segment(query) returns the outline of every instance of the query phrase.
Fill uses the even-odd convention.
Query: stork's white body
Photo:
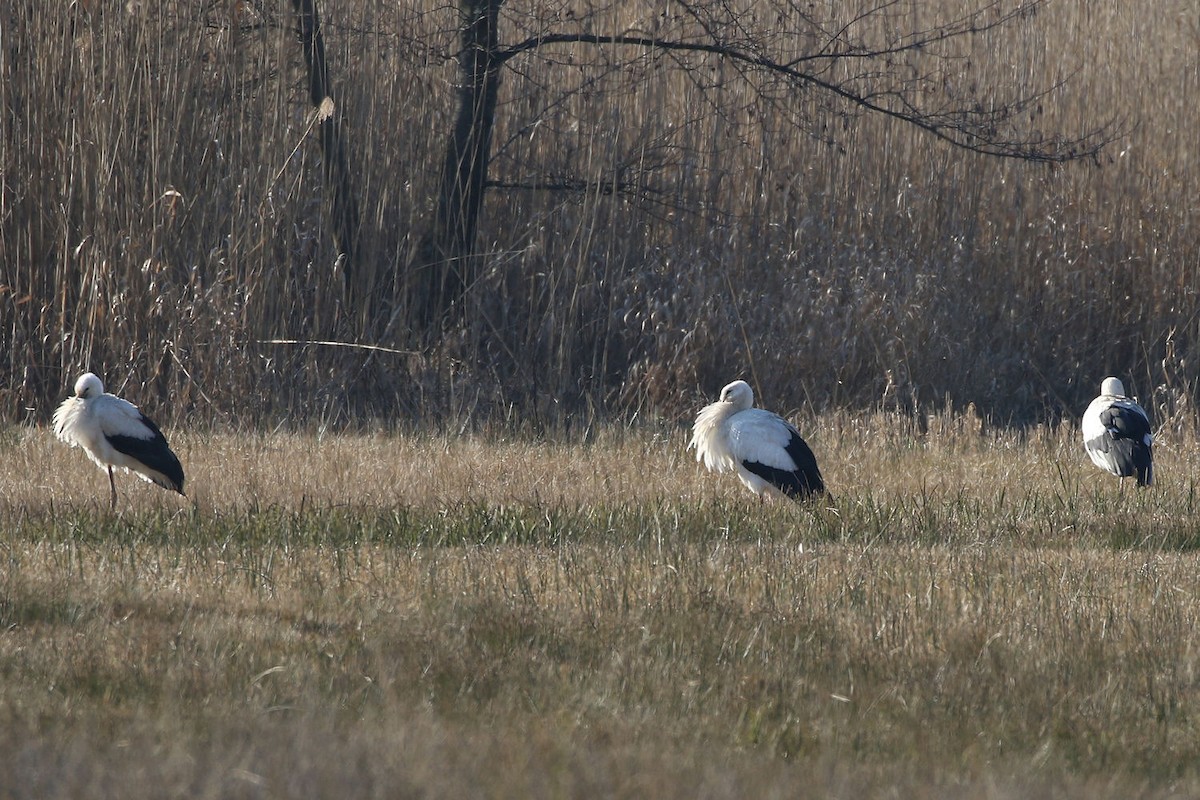
[[[95,463],[108,472],[113,508],[117,502],[112,470],[117,467],[133,472],[143,479],[182,494],[184,478],[182,467],[158,427],[127,400],[104,392],[102,381],[93,373],[85,373],[75,383],[75,395],[66,399],[53,414],[53,422],[57,437],[68,444],[82,448]]]
[[[1125,395],[1125,390],[1120,380],[1110,376],[1103,381],[1100,395],[1090,403],[1083,417],[1081,429],[1085,449],[1093,463],[1100,468],[1120,478],[1135,476],[1140,487],[1153,484],[1152,434],[1148,414],[1137,402]]]
[[[761,498],[775,491],[791,497],[804,497],[825,494],[824,483],[812,452],[794,426],[774,413],[753,407],[753,391],[745,381],[736,381],[723,388],[720,400],[703,408],[696,418],[689,448],[696,448],[697,459],[710,471],[721,472],[734,471],[745,485]]]

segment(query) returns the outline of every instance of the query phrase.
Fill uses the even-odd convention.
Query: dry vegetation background
[[[1170,438],[1160,450],[1157,488],[1122,492],[1081,457],[1076,431],[1067,426],[1022,434],[982,431],[959,416],[941,415],[918,437],[899,415],[827,416],[805,425],[839,498],[836,508],[807,510],[790,503],[761,505],[732,478],[703,475],[685,453],[682,432],[606,432],[595,441],[537,445],[504,437],[180,434],[174,439],[194,487],[188,501],[122,475],[120,510],[110,515],[104,474],[39,431],[9,428],[0,440],[0,791],[13,798],[289,797],[692,798],[798,797],[1079,798],[1185,798],[1200,794],[1200,672],[1196,438]]]
[[[363,215],[360,259],[337,262],[290,8],[247,3],[35,3],[22,0],[0,14],[0,418],[33,423],[0,427],[0,796],[17,798],[286,797],[771,797],[1108,798],[1200,796],[1200,611],[1196,401],[1200,388],[1196,144],[1200,20],[1192,3],[1054,2],[963,50],[953,91],[1053,89],[1028,125],[1079,134],[1115,116],[1128,130],[1097,162],[1053,168],[965,155],[901,125],[851,114],[818,95],[782,98],[728,66],[614,49],[542,51],[508,62],[494,148],[496,181],[587,178],[592,191],[490,190],[482,223],[483,272],[457,316],[436,332],[411,328],[409,259],[429,217],[453,102],[455,9],[357,0],[325,8],[326,40]],[[831,509],[757,503],[732,477],[701,474],[678,421],[739,375],[779,412],[795,410],[838,502]],[[85,367],[160,419],[188,474],[186,500],[119,475],[120,510],[108,514],[105,475],[47,434],[48,414]],[[1104,375],[1116,373],[1141,395],[1156,420],[1156,487],[1124,492],[1085,462],[1074,421]],[[650,3],[551,5],[511,0],[502,7],[505,36],[595,26],[668,32],[680,22]],[[959,5],[945,1],[892,6],[875,22],[921,28]],[[817,2],[805,8],[835,25],[869,6]],[[389,351],[267,343],[279,339],[371,343]],[[639,191],[614,198],[594,187],[627,178]]]
[[[463,316],[438,336],[410,327],[408,260],[428,220],[453,107],[455,12],[450,6],[359,1],[323,8],[330,66],[362,214],[361,255],[348,274],[333,252],[323,215],[327,203],[294,24],[287,4],[12,3],[5,16],[0,64],[0,323],[0,405],[6,418],[44,420],[75,374],[88,367],[137,397],[165,422],[353,421],[362,417],[495,420],[510,415],[542,424],[652,412],[675,416],[734,377],[749,377],[763,397],[793,407],[934,409],[973,402],[986,417],[1023,422],[1076,415],[1105,374],[1120,374],[1161,419],[1193,409],[1200,376],[1196,151],[1199,23],[1189,1],[1157,3],[1153,14],[1120,0],[1050,3],[1016,23],[960,43],[946,79],[949,96],[1031,93],[1067,81],[1029,113],[1028,129],[1080,135],[1114,118],[1127,131],[1097,162],[1054,168],[964,154],[902,124],[854,114],[816,93],[790,96],[719,63],[616,48],[543,49],[510,61],[502,77],[492,178],[511,184],[546,179],[629,180],[639,192],[490,190],[482,219],[483,276],[466,297]],[[501,35],[514,42],[540,31],[629,30],[669,34],[686,23],[653,3],[508,3],[502,7]],[[963,6],[946,1],[891,6],[856,27],[922,28],[959,14]],[[279,338],[373,343],[405,354],[261,343]],[[816,3],[805,9],[834,28],[864,10],[853,3]]]

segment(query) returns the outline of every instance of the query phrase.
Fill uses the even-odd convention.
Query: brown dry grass
[[[188,502],[125,478],[119,515],[106,514],[104,475],[40,431],[8,429],[0,445],[0,548],[5,560],[0,589],[0,791],[12,797],[306,796],[625,797],[1186,797],[1200,791],[1196,722],[1200,577],[1195,519],[1197,440],[1166,437],[1159,450],[1159,487],[1124,493],[1085,463],[1067,428],[1021,436],[982,429],[974,417],[925,419],[923,434],[896,416],[818,418],[805,425],[839,500],[835,511],[758,503],[731,478],[702,474],[683,450],[683,431],[600,430],[590,443],[537,442],[509,437],[174,435],[193,492]]]

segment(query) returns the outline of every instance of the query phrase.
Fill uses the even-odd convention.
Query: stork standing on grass
[[[799,500],[827,493],[813,453],[794,426],[774,413],[753,407],[754,397],[751,387],[745,381],[739,380],[725,386],[718,401],[703,408],[696,417],[689,449],[695,447],[697,460],[704,463],[711,472],[735,471],[743,483],[761,499],[773,491]]]
[[[1122,382],[1113,376],[1103,380],[1100,395],[1090,403],[1082,419],[1082,434],[1085,448],[1093,464],[1120,478],[1136,476],[1137,486],[1150,486],[1153,480],[1152,436],[1148,415],[1138,403],[1126,396]]]
[[[159,486],[183,494],[184,473],[179,461],[156,424],[140,412],[136,406],[126,400],[105,392],[101,380],[91,372],[79,376],[74,388],[75,394],[64,401],[53,414],[53,422],[57,437],[68,444],[81,447],[96,464],[107,470],[111,489],[111,505],[115,510],[117,497],[113,472],[113,467],[122,467]]]

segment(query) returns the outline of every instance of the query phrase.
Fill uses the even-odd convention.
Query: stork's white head
[[[1106,377],[1102,383],[1101,394],[1121,397],[1125,396],[1125,391],[1122,382],[1115,377]]]
[[[727,402],[731,404],[739,410],[749,409],[753,406],[754,400],[753,390],[748,383],[742,380],[738,380],[726,385],[723,389],[720,398],[721,402]]]
[[[96,398],[104,393],[104,387],[99,377],[92,373],[88,372],[80,376],[77,380],[74,388],[76,397],[87,400]]]

